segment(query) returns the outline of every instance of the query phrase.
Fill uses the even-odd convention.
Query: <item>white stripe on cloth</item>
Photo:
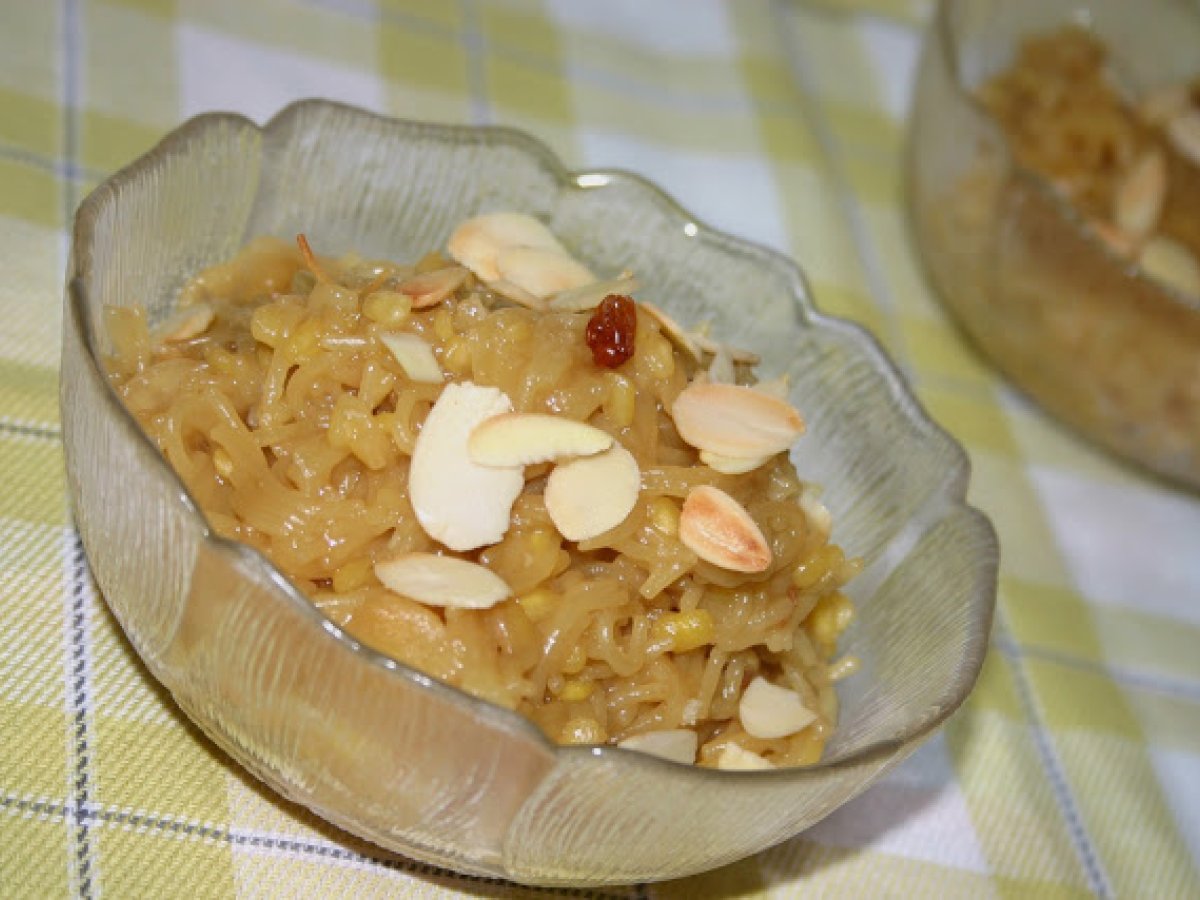
[[[991,871],[974,829],[965,800],[957,782],[943,734],[939,733],[895,771],[865,794],[847,804],[804,834],[806,838],[828,845],[849,848],[861,848],[975,872],[986,875]]]
[[[185,117],[216,110],[236,111],[262,123],[291,101],[314,96],[343,101],[375,111],[384,110],[384,85],[371,66],[361,70],[348,68],[300,54],[249,42],[187,22],[180,22],[177,27],[177,39],[181,114]]]

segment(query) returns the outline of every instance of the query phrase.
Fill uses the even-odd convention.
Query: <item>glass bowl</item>
[[[908,171],[909,206],[918,247],[940,298],[973,341],[1014,382],[1050,412],[1101,445],[1156,472],[1195,487],[1200,486],[1200,297],[1191,297],[1146,275],[1137,263],[1111,250],[1063,194],[1045,179],[1016,162],[999,127],[972,95],[980,84],[1009,66],[1023,37],[1076,23],[1090,30],[1109,48],[1119,87],[1147,90],[1200,75],[1200,7],[1190,0],[942,0],[922,52],[910,125]]]
[[[860,329],[815,312],[800,272],[786,257],[703,227],[659,190],[635,176],[614,172],[568,173],[543,145],[517,131],[398,122],[335,103],[308,100],[288,107],[262,128],[237,115],[211,114],[193,119],[90,195],[77,213],[67,291],[61,395],[69,480],[78,528],[99,586],[136,651],[194,721],[227,753],[277,791],[360,836],[430,864],[529,883],[591,885],[672,878],[720,866],[794,835],[822,818],[903,759],[964,701],[983,663],[995,596],[998,546],[988,519],[964,503],[969,468],[962,449],[926,417],[876,343]],[[528,721],[372,652],[332,625],[257,551],[215,537],[177,478],[108,386],[101,361],[108,348],[101,315],[105,305],[145,305],[152,321],[167,312],[189,274],[232,255],[251,235],[313,233],[332,251],[405,259],[442,245],[453,225],[473,213],[512,208],[542,217],[577,256],[598,271],[636,270],[643,292],[684,322],[712,321],[714,333],[762,353],[764,374],[791,373],[792,397],[809,422],[796,459],[803,477],[823,484],[836,520],[835,540],[868,562],[850,591],[861,616],[844,637],[844,650],[861,658],[863,671],[842,683],[843,719],[822,763],[809,768],[747,773],[707,771],[612,747],[555,747]]]

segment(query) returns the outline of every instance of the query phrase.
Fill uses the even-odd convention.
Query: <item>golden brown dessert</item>
[[[1167,85],[1137,97],[1123,82],[1105,46],[1087,31],[1073,27],[1026,40],[1011,67],[983,85],[978,92],[983,105],[1002,128],[1017,162],[1048,180],[1088,222],[1115,253],[1136,260],[1151,274],[1200,302],[1200,162],[1200,77],[1192,84]]]
[[[453,261],[433,253],[413,266],[357,258],[319,259],[280,241],[260,238],[230,262],[198,275],[183,291],[178,313],[150,328],[139,309],[109,309],[111,379],[124,401],[175,468],[217,532],[261,549],[332,620],[359,640],[444,681],[527,716],[558,743],[614,743],[684,762],[735,769],[815,763],[838,717],[834,682],[857,667],[853,658],[830,662],[853,609],[841,588],[860,566],[829,541],[830,516],[789,462],[787,451],[804,426],[776,382],[753,384],[752,356],[690,334],[649,304],[636,304],[632,275],[600,283],[536,219],[502,212],[464,222],[448,242]]]
[[[1137,92],[1120,76],[1120,64],[1092,34],[1073,27],[1029,38],[1019,47],[1010,66],[976,89],[974,99],[990,119],[966,160],[955,159],[944,182],[927,167],[913,210],[925,258],[942,298],[971,337],[1008,376],[1054,414],[1107,447],[1158,472],[1200,487],[1200,206],[1200,83],[1168,84]],[[962,141],[961,134],[939,134],[931,124],[917,138],[917,153],[945,153],[945,141]]]

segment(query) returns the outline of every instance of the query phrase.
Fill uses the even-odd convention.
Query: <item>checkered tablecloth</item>
[[[428,869],[350,838],[262,789],[199,734],[140,666],[90,582],[66,502],[56,391],[67,226],[85,192],[191,114],[233,108],[262,121],[294,97],[327,96],[407,118],[518,125],[548,142],[571,167],[621,167],[644,173],[709,224],[791,253],[809,271],[821,307],[866,324],[893,352],[931,413],[968,447],[974,465],[972,499],[992,517],[1003,540],[1000,599],[992,651],[974,695],[938,736],[892,776],[803,836],[724,870],[681,882],[582,893],[594,897],[1200,896],[1200,497],[1173,491],[1105,458],[1056,426],[1000,382],[947,323],[915,263],[900,202],[903,119],[927,4],[906,0],[496,0],[0,0],[0,653],[0,896],[553,896]]]

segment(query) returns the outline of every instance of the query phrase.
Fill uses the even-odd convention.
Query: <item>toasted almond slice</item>
[[[724,747],[717,761],[717,769],[731,771],[749,771],[775,769],[774,765],[759,754],[745,749],[739,745],[731,743]]]
[[[398,332],[396,333],[381,333],[379,337],[412,381],[427,383],[439,383],[444,381],[444,375],[429,344],[420,335]]]
[[[678,534],[680,541],[705,561],[730,571],[753,573],[764,571],[772,563],[772,552],[760,528],[743,506],[727,493],[709,485],[702,485],[692,489],[687,496],[681,510]]]
[[[519,286],[503,279],[497,279],[492,281],[486,282],[486,286],[492,291],[498,295],[528,309],[540,311],[545,309],[545,302]]]
[[[666,729],[633,736],[619,742],[618,746],[626,749],[633,750],[684,764],[694,764],[698,747],[698,737],[695,731],[688,729]]]
[[[1193,109],[1178,115],[1171,119],[1167,126],[1167,134],[1174,148],[1194,164],[1200,167],[1200,109]]]
[[[469,435],[482,421],[512,410],[510,399],[500,389],[463,382],[446,386],[426,419],[415,444],[409,474],[410,499],[419,523],[429,536],[455,551],[465,551],[498,542],[509,528],[511,507],[524,485],[522,468],[481,466],[470,460],[467,449]]]
[[[377,563],[374,568],[378,578],[389,590],[430,606],[470,609],[488,609],[511,595],[510,587],[496,574],[483,566],[454,557],[421,552],[410,552],[390,560]]]
[[[497,253],[503,248],[518,246],[534,247],[565,252],[560,243],[545,225],[531,216],[512,212],[498,212],[475,217],[460,224],[450,236],[447,246],[448,251],[455,260],[468,268],[486,283],[501,278],[496,265]]]
[[[410,297],[413,309],[423,309],[436,305],[450,296],[464,284],[469,273],[467,269],[461,266],[452,266],[411,276],[400,282],[396,287],[396,291]]]
[[[544,299],[554,294],[593,283],[597,280],[591,271],[562,251],[537,247],[515,246],[499,249],[496,259],[496,268],[500,278],[522,288],[540,299]]]
[[[730,346],[726,346],[727,351],[734,362],[747,365],[758,365],[761,361],[761,357],[754,352]],[[699,349],[706,353],[715,355],[723,345],[713,339],[703,332],[693,332],[691,335]]]
[[[701,462],[718,472],[730,475],[744,474],[760,467],[772,458],[776,454],[770,454],[752,457],[731,457],[702,450],[699,455]]]
[[[1143,154],[1117,186],[1114,198],[1114,220],[1119,229],[1136,240],[1141,240],[1154,231],[1162,209],[1167,187],[1167,174],[1165,158],[1160,150],[1152,149]]]
[[[693,447],[728,457],[752,457],[772,454],[788,449],[804,432],[804,422],[798,411],[785,401],[745,386],[707,383],[692,383],[679,394],[672,407],[671,414],[680,436]]]
[[[1200,297],[1200,264],[1187,248],[1174,240],[1161,236],[1155,236],[1145,243],[1138,262],[1147,274],[1169,285],[1187,296]]]
[[[652,303],[643,301],[639,303],[639,307],[648,313],[655,320],[671,342],[697,365],[702,362],[702,353],[694,337],[685,330],[670,316],[660,308]]]
[[[487,420],[473,430],[468,441],[468,454],[473,461],[481,465],[494,466],[524,466],[572,456],[589,456],[608,449],[614,443],[611,435],[597,428],[563,416],[523,413],[505,413]]]
[[[1190,94],[1189,85],[1182,83],[1173,83],[1154,88],[1144,94],[1137,104],[1138,112],[1146,123],[1156,126],[1162,126],[1187,109],[1190,104]]]
[[[549,306],[553,310],[565,312],[581,312],[593,309],[599,305],[609,294],[629,296],[639,288],[639,282],[631,275],[624,275],[617,279],[597,281],[557,293],[550,299]]]
[[[206,303],[193,303],[176,310],[159,324],[154,333],[157,340],[168,343],[175,343],[190,340],[199,336],[209,329],[216,316],[212,306]]]
[[[743,727],[749,735],[763,739],[773,739],[791,735],[800,731],[817,719],[816,714],[804,706],[801,696],[794,691],[771,683],[761,676],[756,676],[745,689],[739,704],[739,718]]]
[[[602,453],[557,465],[547,478],[544,494],[544,500],[549,516],[561,534],[570,541],[587,540],[614,528],[626,519],[636,504],[640,489],[640,469],[631,453],[618,444]]]

